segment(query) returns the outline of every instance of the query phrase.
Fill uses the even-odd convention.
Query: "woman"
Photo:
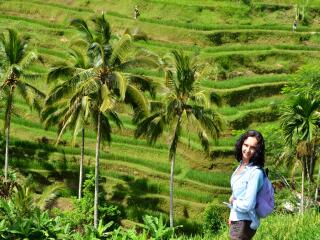
[[[240,136],[240,137],[236,143],[235,148],[235,157],[240,164],[239,165],[232,175],[231,179],[232,195],[229,200],[229,206],[231,209],[229,220],[230,230],[230,239],[235,240],[247,240],[252,239],[260,223],[260,222],[255,210],[256,198],[257,193],[263,184],[263,172],[260,168],[264,167],[264,152],[265,148],[263,136],[258,131],[250,130]]]

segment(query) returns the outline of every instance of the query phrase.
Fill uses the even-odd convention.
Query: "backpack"
[[[261,169],[263,172],[264,177],[263,178],[263,184],[261,188],[258,192],[256,198],[256,205],[255,209],[257,214],[260,218],[264,218],[271,214],[274,208],[274,189],[267,175],[263,169]]]

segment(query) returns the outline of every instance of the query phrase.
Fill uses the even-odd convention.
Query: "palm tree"
[[[209,144],[208,133],[214,139],[218,137],[221,131],[223,123],[221,118],[218,113],[208,106],[209,104],[203,91],[199,91],[196,78],[196,74],[197,66],[194,61],[180,51],[173,50],[172,53],[174,62],[171,69],[167,65],[166,81],[167,91],[164,97],[164,102],[152,104],[150,108],[154,108],[149,115],[139,122],[135,134],[136,137],[145,136],[150,144],[154,144],[167,128],[173,129],[172,133],[169,153],[170,167],[170,227],[173,227],[173,192],[174,170],[175,160],[177,147],[181,134],[181,129],[185,124],[191,130],[195,130],[198,134],[202,146],[206,152],[209,152]]]
[[[311,182],[312,180],[316,157],[315,146],[317,143],[317,135],[315,134],[317,130],[320,117],[318,110],[320,106],[320,101],[307,97],[299,96],[295,98],[289,104],[282,108],[282,112],[280,118],[280,124],[283,131],[284,139],[287,145],[295,148],[296,157],[301,161],[302,167],[301,211],[303,214],[304,188],[304,179],[306,175]]]
[[[289,145],[293,145],[297,146],[299,142],[305,141],[306,143],[305,147],[307,156],[303,162],[304,167],[303,168],[305,173],[308,177],[308,179],[312,181],[313,174],[315,165],[315,147],[318,137],[316,133],[318,128],[320,117],[320,113],[318,112],[320,105],[320,101],[309,97],[304,97],[300,96],[295,98],[287,105],[282,109],[282,113],[280,118],[285,142]]]
[[[121,102],[129,103],[133,106],[134,120],[144,117],[147,111],[147,102],[140,90],[147,90],[154,95],[155,88],[150,80],[144,77],[133,75],[125,71],[130,67],[146,62],[146,57],[136,52],[132,51],[131,39],[129,35],[125,35],[119,39],[111,42],[111,33],[109,24],[102,13],[101,17],[93,17],[94,29],[90,29],[85,21],[81,19],[76,19],[71,22],[83,35],[83,41],[87,47],[87,51],[90,61],[89,68],[78,72],[71,78],[65,82],[51,93],[50,102],[54,102],[68,95],[72,96],[70,102],[84,97],[88,97],[90,104],[90,118],[97,132],[96,145],[95,168],[95,187],[94,210],[94,227],[98,227],[98,198],[99,160],[100,142],[105,139],[109,144],[111,141],[111,128],[110,121],[115,121],[116,125],[120,127],[121,122],[115,109],[116,103]]]
[[[72,145],[75,145],[76,137],[81,130],[82,139],[79,175],[78,199],[81,199],[82,191],[83,173],[84,151],[85,126],[88,122],[89,108],[90,104],[87,96],[77,99],[69,99],[63,98],[52,104],[51,96],[50,92],[46,102],[46,106],[42,112],[42,118],[45,124],[46,128],[50,125],[58,124],[60,127],[57,140],[57,144],[59,142],[60,138],[68,126],[73,126],[73,138]],[[47,81],[50,82],[60,79],[68,78],[67,81],[71,79],[80,72],[90,68],[89,61],[85,55],[80,51],[76,49],[71,49],[69,52],[69,57],[68,61],[55,64],[50,70],[48,74]],[[62,87],[66,87],[63,82],[57,85],[52,91],[53,94]]]
[[[36,53],[31,51],[27,52],[27,45],[29,38],[24,36],[19,36],[17,32],[12,29],[8,29],[8,34],[7,38],[2,32],[0,35],[0,53],[3,63],[1,66],[1,75],[0,75],[2,83],[0,87],[0,94],[6,98],[5,127],[6,144],[5,151],[5,164],[4,169],[5,181],[8,181],[8,168],[9,148],[10,130],[11,114],[14,102],[14,94],[16,89],[29,105],[35,108],[39,111],[41,107],[41,101],[46,95],[26,81],[29,79],[34,79],[40,76],[36,74],[28,73],[27,69],[38,57]]]

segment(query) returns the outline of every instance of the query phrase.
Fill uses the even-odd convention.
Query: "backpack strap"
[[[252,172],[251,171],[250,176],[255,169],[260,169],[262,171],[263,175],[262,184],[258,191],[258,192],[262,189],[263,183],[265,178],[269,178],[268,177],[263,167],[257,166],[253,166],[253,169],[251,170]]]

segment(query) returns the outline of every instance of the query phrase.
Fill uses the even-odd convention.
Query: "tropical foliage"
[[[165,69],[166,73],[166,85],[167,89],[164,98],[166,102],[151,102],[151,114],[138,123],[138,125],[135,133],[136,137],[146,136],[150,144],[154,144],[160,136],[166,130],[170,131],[171,141],[169,149],[170,171],[170,226],[173,227],[173,188],[174,168],[177,148],[181,134],[181,129],[185,127],[196,131],[200,140],[201,145],[206,152],[209,153],[209,135],[215,139],[218,137],[222,127],[222,120],[219,114],[213,109],[209,107],[209,102],[206,97],[204,92],[199,89],[197,85],[196,73],[197,67],[195,61],[180,51],[172,50],[173,60],[171,67]]]
[[[4,33],[0,33],[0,55],[2,59],[0,79],[2,83],[0,87],[0,97],[6,102],[5,121],[5,126],[4,124],[6,140],[4,174],[6,182],[8,179],[8,169],[9,151],[10,129],[11,116],[14,105],[14,95],[16,88],[19,93],[31,107],[40,110],[41,108],[41,102],[45,95],[39,90],[28,82],[27,80],[38,78],[37,74],[30,73],[27,68],[35,61],[39,59],[37,53],[27,50],[27,45],[29,38],[25,36],[20,36],[14,29],[8,29],[8,33],[7,37]]]
[[[4,177],[0,177],[0,239],[229,239],[226,221],[229,213],[221,204],[230,194],[229,177],[234,166],[233,147],[235,141],[245,128],[254,128],[262,132],[266,140],[267,162],[276,191],[278,205],[274,214],[263,221],[256,235],[256,239],[318,239],[320,174],[319,159],[319,68],[318,0],[312,0],[296,13],[300,20],[296,32],[292,32],[290,18],[298,8],[286,5],[285,1],[261,3],[246,0],[238,3],[207,1],[140,1],[141,17],[132,22],[128,14],[132,9],[134,1],[83,1],[1,1],[2,16],[0,20],[0,121],[4,126],[5,133],[0,135],[0,160],[4,165]],[[222,131],[222,115],[230,123]],[[104,14],[91,16],[108,9],[108,22]],[[282,162],[283,166],[272,166],[274,161]],[[40,118],[33,112],[33,108],[41,112]],[[296,215],[299,206],[304,215]],[[75,19],[69,24],[70,15]],[[113,23],[112,32],[109,22]]]

